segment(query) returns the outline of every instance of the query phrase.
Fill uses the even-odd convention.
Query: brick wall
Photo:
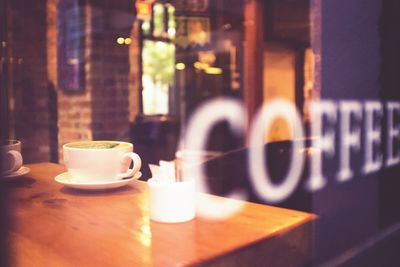
[[[91,51],[90,61],[89,82],[92,88],[92,126],[94,139],[106,139],[129,140],[129,131],[130,127],[129,114],[129,45],[119,45],[116,41],[118,37],[126,38],[130,36],[134,15],[134,10],[133,1],[120,0],[111,2],[106,0],[98,1],[92,1],[91,12],[91,23],[90,32],[92,37],[90,49]]]
[[[141,97],[139,90],[140,75],[139,74],[140,54],[140,50],[139,45],[140,47],[139,34],[139,24],[136,19],[132,26],[131,35],[132,43],[129,48],[130,69],[129,80],[129,120],[134,121],[136,117],[139,112],[139,102],[138,98]]]
[[[125,0],[115,1],[88,1],[82,8],[84,15],[84,58],[85,86],[82,91],[69,93],[58,86],[57,81],[57,0],[48,0],[47,7],[47,22],[48,30],[47,34],[48,68],[49,78],[57,89],[58,129],[58,139],[59,157],[62,162],[62,153],[61,148],[64,143],[77,140],[108,139],[129,141],[130,121],[134,120],[130,111],[131,107],[137,106],[137,99],[131,91],[129,45],[119,45],[116,41],[118,37],[129,37],[134,17],[133,2]]]
[[[130,125],[136,115],[138,108],[138,51],[137,28],[132,28],[134,17],[134,1],[125,0],[111,1],[106,0],[96,1],[84,1],[82,8],[84,15],[83,31],[84,87],[81,91],[71,93],[59,87],[58,80],[57,65],[57,4],[58,0],[44,0],[30,1],[16,0],[10,2],[10,26],[9,39],[12,61],[10,65],[9,104],[10,109],[9,118],[10,137],[22,140],[25,163],[62,160],[61,148],[64,143],[76,140],[99,139],[130,140]],[[131,45],[119,45],[116,41],[119,36],[126,38],[130,36],[135,38]]]
[[[12,60],[9,65],[11,71],[9,79],[9,101],[10,115],[9,119],[10,127],[10,137],[20,139],[24,145],[22,147],[25,163],[35,162],[49,161],[51,153],[50,140],[50,132],[54,124],[53,117],[49,115],[50,105],[51,88],[48,83],[46,59],[46,0],[29,1],[16,0],[10,2],[10,15],[9,40]]]
[[[91,90],[86,88],[84,91],[76,93],[70,93],[63,90],[58,86],[57,57],[57,38],[58,30],[57,25],[58,21],[57,12],[57,0],[47,0],[47,53],[48,57],[47,66],[48,75],[49,79],[56,89],[56,106],[55,111],[57,114],[57,135],[53,138],[57,139],[55,143],[57,148],[59,161],[62,161],[62,145],[71,141],[86,139],[92,139],[91,118]],[[84,36],[86,43],[88,38],[89,37]]]

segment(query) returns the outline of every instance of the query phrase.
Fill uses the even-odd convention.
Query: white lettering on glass
[[[383,159],[381,154],[379,153],[380,149],[378,149],[374,160],[374,147],[379,147],[381,143],[381,127],[375,127],[375,122],[374,118],[380,121],[382,118],[382,104],[377,101],[366,101],[364,105],[365,105],[365,129],[364,156],[364,165],[362,170],[364,174],[368,174],[377,171],[381,168]]]
[[[388,102],[384,104],[377,101],[342,101],[336,102],[328,100],[324,100],[310,104],[311,124],[310,175],[306,183],[307,189],[313,192],[322,189],[327,183],[327,179],[323,173],[323,155],[333,157],[335,153],[335,140],[339,140],[338,148],[339,162],[337,177],[338,182],[350,181],[354,174],[351,165],[351,156],[361,152],[361,126],[364,131],[364,163],[361,169],[363,175],[378,171],[383,166],[383,156],[379,149],[382,145],[381,136],[382,127],[386,126],[386,155],[385,166],[390,167],[400,163],[400,102]],[[251,184],[259,198],[269,203],[278,203],[289,197],[299,183],[304,163],[304,131],[300,115],[293,104],[285,100],[279,99],[266,103],[256,115],[249,132],[249,143],[248,164]],[[189,121],[185,137],[185,150],[200,151],[205,150],[210,133],[215,124],[224,120],[228,122],[234,135],[240,133],[246,128],[246,115],[241,103],[232,99],[218,98],[209,101],[200,106]],[[272,182],[266,162],[268,156],[265,152],[265,138],[274,121],[278,118],[283,118],[287,123],[290,129],[292,142],[291,159],[286,176],[280,183]],[[198,210],[199,214],[214,219],[220,219],[232,215],[242,207],[243,202],[236,201],[209,200],[199,203]],[[185,177],[196,179],[196,185],[201,192],[208,192],[203,165],[198,163],[200,159],[192,156],[186,158],[183,152],[185,166],[191,166],[183,169]],[[227,197],[239,199],[245,199],[245,192],[236,190]],[[383,106],[386,110],[386,125],[383,125]],[[336,129],[340,130],[340,135],[336,136]],[[339,123],[339,127],[335,127],[335,123]],[[236,164],[246,164],[240,162]]]
[[[304,136],[301,118],[293,104],[285,100],[278,99],[264,104],[262,108],[257,114],[250,130],[249,167],[250,176],[253,187],[258,197],[266,201],[275,203],[283,200],[291,194],[298,184],[302,170],[304,161],[304,156],[301,152],[304,148]],[[281,117],[285,119],[291,131],[293,137],[293,141],[290,167],[287,175],[282,183],[278,185],[272,183],[271,178],[265,163],[266,159],[264,152],[264,145],[265,135],[271,127],[274,121],[277,117]]]
[[[386,153],[387,151],[386,160],[386,166],[389,167],[399,163],[400,161],[400,155],[399,151],[400,149],[397,149],[397,154],[394,150],[394,145],[395,143],[397,148],[398,147],[399,137],[399,128],[395,126],[395,116],[397,113],[397,120],[400,113],[400,103],[396,102],[387,102],[386,106],[387,112],[387,134]]]
[[[362,106],[359,102],[353,101],[339,101],[340,121],[340,131],[341,129],[340,147],[339,151],[340,155],[340,162],[339,171],[337,175],[338,181],[343,182],[350,180],[353,176],[353,172],[350,167],[350,157],[352,150],[359,150],[360,148],[361,131],[360,128],[356,128],[351,119],[353,118],[357,122],[361,121],[362,117]]]
[[[317,102],[312,102],[310,106],[311,122],[311,145],[312,149],[310,155],[310,178],[306,185],[309,190],[313,191],[318,190],[324,187],[327,181],[322,172],[322,153],[325,152],[333,158],[335,150],[335,133],[334,128],[329,130],[328,126],[324,133],[322,130],[322,124],[324,115],[325,115],[329,124],[334,125],[337,119],[337,105],[332,101],[321,101]]]

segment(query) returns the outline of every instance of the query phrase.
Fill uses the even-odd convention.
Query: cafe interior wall
[[[48,111],[53,108],[49,100],[54,95],[48,82],[48,78],[46,66],[46,1],[43,0],[31,2],[20,1],[9,1],[7,16],[8,28],[7,36],[8,42],[8,75],[7,79],[8,97],[8,109],[8,121],[9,137],[23,140],[23,151],[26,162],[32,162],[49,161],[51,153],[51,141],[52,129],[56,128],[52,114]]]
[[[82,139],[114,139],[125,140],[129,134],[127,128],[137,119],[137,115],[143,115],[140,106],[142,101],[139,91],[141,75],[140,61],[141,55],[141,37],[139,33],[140,24],[138,19],[132,20],[135,12],[126,0],[121,2],[106,5],[101,2],[87,2],[83,10],[85,14],[85,61],[85,92],[67,93],[58,84],[58,115],[58,123],[59,129],[58,140],[60,144],[73,140]],[[225,25],[228,17],[223,1],[219,1],[215,8],[221,15],[211,19],[218,20],[216,28]],[[120,107],[116,109],[115,100],[113,103],[111,97],[118,98],[118,88],[111,86],[107,91],[107,96],[104,89],[104,80],[109,83],[115,82],[121,87],[119,100]],[[116,40],[119,36],[130,37],[131,44],[119,46],[112,42],[114,50],[110,49],[105,44]],[[216,39],[217,47],[226,40],[230,38],[236,40],[238,34],[228,37],[233,31],[229,33],[224,32],[224,38],[221,42],[217,31],[212,31],[212,39]],[[124,27],[123,32],[118,33],[118,29],[108,29],[102,28],[105,20],[112,24],[119,21]],[[49,21],[49,32],[53,32],[52,35],[57,35],[56,13],[49,11],[48,16],[56,17]],[[48,38],[49,50],[56,54],[57,46],[54,42],[55,38],[52,36]],[[49,69],[49,73],[58,67],[57,63],[48,61],[53,64]],[[197,48],[186,47],[185,53],[195,52]],[[118,69],[118,76],[110,77],[113,69]],[[114,35],[101,39],[107,30]],[[116,123],[115,117],[120,118],[118,127],[114,127]],[[100,115],[96,118],[101,118],[101,120],[95,121],[97,110]],[[143,145],[132,140],[140,149]],[[194,91],[193,88],[183,88],[182,90]],[[49,0],[50,5],[55,5],[55,1]],[[150,151],[145,144],[144,152]],[[107,112],[103,111],[105,107],[109,108]],[[57,76],[52,79],[57,83]],[[173,154],[174,151],[170,151],[166,154]],[[236,10],[228,14],[240,12]],[[58,57],[50,57],[54,61]],[[235,65],[235,70],[239,66]],[[203,90],[206,88],[197,88]]]
[[[135,118],[139,109],[138,88],[139,73],[138,68],[139,51],[137,22],[133,23],[134,13],[134,1],[76,1],[82,21],[72,22],[79,26],[76,33],[80,35],[83,55],[83,81],[80,88],[65,88],[59,83],[60,79],[73,79],[73,77],[63,77],[64,73],[59,70],[59,39],[58,0],[43,0],[26,3],[18,1],[8,1],[8,46],[10,55],[8,85],[8,116],[7,121],[8,137],[22,139],[25,163],[49,161],[62,161],[62,145],[68,141],[87,139],[107,139],[130,140],[130,124]],[[131,38],[131,45],[119,45],[116,41],[118,37]]]
[[[120,45],[115,41],[120,37],[126,38],[130,37],[134,14],[131,1],[86,1],[86,4],[79,7],[83,14],[82,30],[84,61],[84,78],[83,87],[76,91],[69,91],[65,88],[57,87],[58,105],[58,134],[59,152],[61,156],[61,145],[69,141],[87,139],[111,139],[129,141],[130,135],[130,110],[135,110],[134,106],[138,99],[134,95],[135,91],[131,82],[130,68],[129,45]],[[57,54],[57,45],[54,41],[58,29],[55,21],[57,17],[55,12],[48,12],[48,16],[55,16],[53,20],[48,20],[48,49]],[[49,61],[49,72],[56,70],[58,66],[54,60],[58,57],[52,56],[53,62]],[[55,5],[56,1],[48,0],[49,7]],[[54,72],[53,77],[54,85],[60,77],[56,77]]]
[[[65,88],[59,83],[60,79],[74,79],[64,75],[60,71],[59,28],[58,0],[44,0],[29,2],[16,0],[8,2],[8,52],[10,56],[8,82],[8,137],[22,139],[24,159],[26,163],[53,161],[62,161],[62,145],[68,141],[87,139],[108,139],[129,140],[130,120],[137,109],[137,97],[135,97],[135,83],[131,83],[129,45],[118,45],[116,41],[119,36],[130,37],[134,13],[133,1],[76,1],[80,20],[71,22],[77,27],[75,34],[80,36],[83,67],[83,82],[80,88]]]
[[[21,139],[26,162],[55,161],[62,161],[62,145],[68,141],[87,139],[109,139],[130,140],[130,126],[139,111],[139,63],[140,52],[139,45],[138,24],[134,17],[134,1],[121,0],[111,2],[105,1],[77,1],[81,20],[77,24],[81,42],[83,82],[79,88],[64,88],[60,80],[73,78],[65,75],[60,69],[59,24],[58,0],[37,1],[29,4],[35,12],[29,12],[26,4],[17,0],[10,4],[12,11],[10,33],[16,61],[13,67],[10,108],[10,122],[11,136]],[[227,23],[234,25],[228,18],[230,13],[225,9],[228,4],[220,2],[218,11],[224,16],[217,16],[219,26],[223,26]],[[228,38],[232,33],[237,40],[236,31],[245,29],[235,26],[230,32],[213,32],[213,39],[219,43],[225,43],[219,37]],[[268,70],[275,75],[287,73],[290,69],[283,70],[269,58]],[[119,37],[131,37],[131,45],[118,45],[115,40]],[[244,88],[236,89],[239,95],[253,89],[246,84],[238,84]],[[241,68],[243,54],[239,45],[238,48],[237,68]],[[285,134],[278,133],[278,139],[285,138]],[[24,40],[29,40],[29,50]],[[262,76],[262,71],[256,74]],[[263,98],[268,100],[268,94]]]
[[[310,46],[310,0],[285,1],[269,0],[267,1],[261,1],[263,10],[262,14],[263,48],[262,59],[262,88],[263,103],[267,103],[272,100],[278,98],[284,99],[298,108],[305,122],[309,123],[309,120],[306,107],[310,100],[314,100],[318,99],[317,89],[314,85],[313,58],[313,52]],[[273,142],[286,140],[290,139],[289,125],[282,119],[277,119],[272,125],[266,137],[265,142]]]

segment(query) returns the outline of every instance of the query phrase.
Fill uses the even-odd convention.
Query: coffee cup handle
[[[128,169],[128,171],[124,173],[120,173],[118,176],[120,179],[133,176],[135,179],[134,174],[140,170],[141,166],[141,159],[138,154],[131,152],[130,152],[123,155],[122,161],[126,160],[127,158],[132,160],[133,162],[133,167],[132,169]],[[139,178],[138,176],[137,178]]]
[[[10,169],[4,171],[5,175],[6,174],[12,173],[18,170],[22,165],[23,161],[22,156],[19,151],[11,150],[7,152],[7,155],[9,155],[12,157],[13,161],[12,165]]]

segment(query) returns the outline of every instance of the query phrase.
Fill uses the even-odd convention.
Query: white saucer
[[[121,187],[129,183],[130,182],[139,178],[143,175],[142,174],[139,170],[134,176],[121,179],[117,180],[101,181],[95,181],[91,182],[85,181],[79,181],[73,180],[69,173],[65,172],[60,174],[55,177],[55,181],[68,187],[77,189],[92,190],[98,190],[111,189]]]
[[[14,172],[10,174],[2,176],[7,179],[12,178],[16,178],[21,177],[29,173],[30,172],[30,168],[26,167],[27,166],[22,166],[21,168]]]

